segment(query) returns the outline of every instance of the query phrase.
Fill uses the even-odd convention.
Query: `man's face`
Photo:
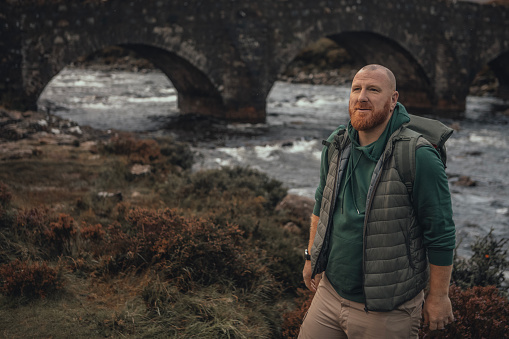
[[[349,110],[352,126],[358,131],[368,131],[376,127],[389,121],[397,101],[398,95],[392,86],[386,73],[382,68],[375,70],[363,70],[357,73],[352,82],[349,104]]]

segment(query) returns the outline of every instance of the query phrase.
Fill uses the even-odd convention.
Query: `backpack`
[[[397,169],[400,174],[401,180],[407,188],[409,195],[412,196],[416,168],[415,161],[415,151],[417,147],[417,141],[420,136],[424,137],[438,152],[442,162],[446,169],[447,156],[445,144],[452,134],[454,130],[437,120],[431,119],[409,114],[411,121],[406,123],[397,138],[395,143],[394,154]],[[335,137],[333,144],[323,139],[322,144],[328,147],[328,162],[330,163],[334,152],[338,152],[340,141]],[[344,136],[345,129],[339,129],[338,136]]]

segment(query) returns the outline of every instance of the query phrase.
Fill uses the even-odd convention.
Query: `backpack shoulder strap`
[[[416,166],[415,152],[417,147],[417,140],[422,135],[408,128],[404,127],[400,133],[394,147],[394,154],[396,166],[401,178],[407,189],[410,197],[412,197],[413,189],[413,183],[415,178]]]
[[[400,175],[402,181],[406,186],[411,197],[412,195],[416,169],[415,158],[415,153],[416,149],[424,144],[431,144],[438,152],[445,168],[447,157],[445,144],[453,132],[453,129],[436,120],[413,115],[409,114],[411,120],[401,130],[395,143],[394,154],[396,162],[396,167]]]

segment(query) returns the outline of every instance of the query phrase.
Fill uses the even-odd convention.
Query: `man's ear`
[[[398,101],[399,96],[399,92],[398,91],[394,91],[393,95],[392,93],[391,102],[391,110],[395,110],[394,109]]]

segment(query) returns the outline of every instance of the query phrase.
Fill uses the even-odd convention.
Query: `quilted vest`
[[[419,226],[409,193],[398,172],[397,167],[398,160],[393,151],[402,127],[401,126],[390,138],[374,170],[367,196],[363,233],[363,285],[366,311],[390,311],[416,296],[426,285],[429,277],[426,251],[423,245],[422,230]],[[351,146],[347,131],[343,130],[334,137],[334,145],[339,151],[332,156],[321,203],[320,217],[311,253],[311,260],[313,275],[324,272],[327,266],[332,217],[342,177],[349,159]],[[429,144],[424,138],[418,138],[417,147]]]

